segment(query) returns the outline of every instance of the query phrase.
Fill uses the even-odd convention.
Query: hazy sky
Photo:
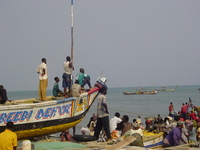
[[[103,70],[103,75],[108,79],[107,83],[108,87],[126,87],[149,86],[200,85],[200,71],[199,67],[200,47],[200,0],[147,0],[74,0],[74,65],[75,69],[73,73],[74,77],[79,72],[79,68],[83,67],[90,76],[93,84]],[[25,90],[38,90],[38,75],[35,70],[41,62],[41,58],[45,57],[47,61],[49,81],[48,89],[52,89],[54,82],[54,77],[58,76],[62,81],[63,63],[70,54],[71,44],[71,21],[70,0],[0,0],[0,82],[8,91]],[[63,82],[59,83],[61,89]]]

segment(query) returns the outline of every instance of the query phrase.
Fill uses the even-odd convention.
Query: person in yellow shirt
[[[17,136],[12,130],[14,126],[13,122],[7,122],[5,131],[1,133],[0,134],[0,150],[16,150],[17,144]]]

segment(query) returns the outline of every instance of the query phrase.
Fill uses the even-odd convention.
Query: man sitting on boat
[[[76,79],[75,84],[72,85],[72,96],[75,97],[79,97],[82,92],[81,90],[81,86],[79,85],[79,81],[77,80]]]
[[[82,68],[80,68],[80,74],[79,72],[76,76],[76,80],[80,81],[79,82],[79,85],[81,85],[81,87],[84,87],[87,83],[89,87],[91,90],[90,76],[86,74],[85,73],[84,69]]]
[[[60,80],[58,77],[56,77],[55,78],[54,77],[55,83],[53,87],[53,96],[56,97],[63,96],[64,93],[59,89],[59,84],[58,84]]]
[[[0,85],[0,104],[3,104],[8,100],[7,93],[6,89],[4,89],[3,85]]]

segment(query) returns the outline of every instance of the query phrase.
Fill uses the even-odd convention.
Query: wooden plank
[[[117,150],[122,148],[123,147],[128,145],[135,140],[136,140],[136,138],[132,136],[130,136],[126,138],[120,142],[115,145],[114,145],[110,147],[106,149],[108,150]]]

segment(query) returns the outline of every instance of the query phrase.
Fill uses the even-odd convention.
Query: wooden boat
[[[102,78],[97,81],[94,88],[87,92],[83,93],[78,97],[71,97],[58,100],[58,99],[47,101],[40,102],[35,99],[19,100],[12,102],[8,102],[4,105],[0,105],[0,132],[4,131],[6,127],[6,123],[10,121],[14,122],[14,131],[17,135],[19,139],[23,139],[35,137],[50,134],[57,133],[75,126],[77,124],[82,120],[88,111],[95,99],[99,95],[99,90],[106,87],[106,78]]]
[[[151,135],[146,136],[148,137],[144,137],[143,142],[145,148],[152,148],[150,149],[157,148],[161,148],[163,144],[164,137],[164,133],[162,132],[161,132],[157,134],[151,136]]]
[[[163,144],[164,137],[164,133],[162,132],[158,133],[158,134],[151,132],[148,133],[145,129],[145,131],[143,131],[144,135],[143,140],[144,147],[145,149],[149,149],[150,147],[150,149],[161,148]],[[125,149],[127,148],[128,149],[138,149],[143,147],[128,146],[132,141],[131,141],[127,143],[127,140],[125,139],[131,138],[135,139],[134,138],[133,136],[130,136],[124,139],[120,142],[116,144],[117,143],[112,141],[110,142],[100,142],[94,141],[85,143],[84,145],[88,146],[86,147],[95,148],[100,147],[105,149],[114,148],[113,145],[116,145],[121,143],[122,142],[126,142],[126,144],[124,145],[122,145],[124,150]],[[126,146],[126,147],[125,147],[123,146]],[[115,148],[116,150],[116,147]]]
[[[154,95],[158,92],[156,91],[140,91],[136,92],[121,92],[125,95]]]
[[[175,89],[174,88],[170,89],[162,88],[160,89],[155,89],[158,91],[174,91]]]
[[[163,91],[174,91],[176,89],[166,89]]]

